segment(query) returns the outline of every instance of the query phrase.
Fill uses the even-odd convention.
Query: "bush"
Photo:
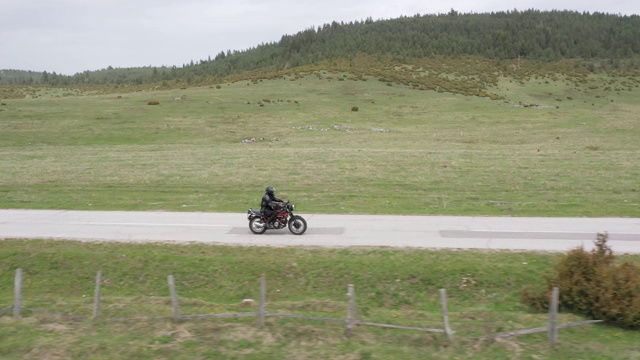
[[[582,248],[571,250],[556,266],[556,277],[550,281],[549,288],[556,287],[560,289],[560,297],[559,306],[571,310],[588,315],[590,315],[591,304],[589,300],[590,287],[594,280],[595,274],[591,255]]]
[[[351,111],[357,112],[359,109],[357,106],[353,106],[351,109]]]
[[[521,292],[521,296],[522,302],[530,308],[535,311],[542,312],[548,311],[550,303],[550,295],[544,287],[533,285],[526,285]]]
[[[618,266],[599,267],[594,282],[594,290],[590,295],[590,300],[593,305],[593,317],[597,319],[601,319],[621,326],[627,328],[640,329],[640,267],[630,262],[626,262]]]
[[[560,290],[559,304],[560,308],[623,327],[633,329],[640,329],[640,267],[634,263],[627,261],[619,265],[615,263],[615,258],[612,251],[607,245],[608,235],[605,233],[597,235],[596,248],[589,253],[582,248],[576,248],[563,257],[555,267],[555,272],[546,278],[547,285],[545,289],[536,288],[532,286],[526,287],[522,292],[522,302],[536,310],[546,310],[548,303],[548,292],[552,288],[557,286]]]
[[[161,103],[157,100],[149,100],[147,104],[150,105],[158,105]]]

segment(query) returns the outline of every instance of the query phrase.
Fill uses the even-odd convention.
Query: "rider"
[[[273,226],[273,223],[277,215],[276,211],[278,206],[277,202],[284,202],[275,196],[276,189],[272,186],[267,186],[265,190],[265,194],[262,198],[261,205],[261,210],[264,215],[268,218],[269,222],[268,226],[271,227]]]

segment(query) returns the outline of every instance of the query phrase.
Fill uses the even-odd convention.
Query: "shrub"
[[[559,306],[565,308],[584,314],[590,315],[591,304],[589,301],[589,296],[590,288],[595,276],[595,270],[593,267],[592,256],[582,248],[577,248],[569,252],[556,266],[556,278],[550,281],[550,288],[554,287],[558,287],[561,291]]]
[[[550,299],[549,297],[550,293],[548,293],[547,289],[543,287],[535,285],[526,285],[521,292],[521,296],[522,302],[534,311],[543,312],[549,310]]]
[[[356,112],[360,109],[356,106],[353,106],[351,109],[352,111]]]
[[[147,104],[150,105],[158,105],[161,103],[157,100],[149,100]]]
[[[608,236],[605,232],[597,235],[595,250],[588,252],[581,248],[577,248],[569,252],[556,264],[554,274],[546,277],[547,287],[543,290],[530,286],[524,288],[521,294],[523,303],[537,310],[544,310],[548,299],[546,295],[551,288],[558,287],[560,291],[559,306],[564,309],[596,319],[600,319],[612,324],[631,329],[640,329],[640,267],[634,263],[627,261],[619,265],[615,263],[615,258],[612,251],[607,244]]]
[[[633,263],[629,262],[625,262],[618,266],[607,266],[599,267],[594,280],[594,291],[591,292],[590,299],[593,305],[593,312],[592,316],[597,319],[601,319],[607,322],[614,323],[626,328],[640,329],[640,267]]]

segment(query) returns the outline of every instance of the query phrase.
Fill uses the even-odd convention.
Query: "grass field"
[[[28,208],[219,211],[234,212],[256,205],[267,183],[274,185],[282,196],[294,200],[302,212],[544,216],[640,216],[638,185],[640,152],[637,89],[613,91],[575,87],[571,82],[531,80],[526,83],[503,79],[493,91],[505,96],[507,101],[415,90],[406,86],[375,81],[338,81],[339,76],[311,76],[254,82],[241,82],[196,88],[86,96],[69,90],[37,89],[29,99],[3,100],[0,115],[0,208]],[[160,102],[157,106],[146,105],[151,99]]]
[[[24,279],[23,306],[87,318],[91,316],[96,272],[103,271],[101,321],[76,321],[25,310],[22,319],[0,316],[0,359],[261,359],[412,359],[425,358],[444,359],[467,358],[490,359],[638,359],[637,331],[629,331],[598,324],[559,330],[559,345],[549,347],[546,332],[494,341],[473,338],[509,331],[546,326],[548,314],[531,312],[520,302],[520,290],[527,284],[543,284],[543,276],[559,258],[558,254],[440,250],[344,249],[281,248],[212,246],[199,244],[183,245],[85,243],[69,241],[15,241],[0,241],[0,309],[11,304],[14,269],[22,266]],[[258,306],[241,307],[241,300],[248,298],[257,299],[261,273],[267,276],[267,311],[312,316],[346,318],[346,285],[355,284],[358,320],[418,327],[442,328],[438,289],[447,288],[449,317],[457,338],[448,343],[443,334],[367,327],[357,327],[352,338],[344,337],[344,324],[304,320],[267,318],[265,329],[259,330],[255,318],[173,321],[166,319],[108,320],[115,318],[170,317],[172,312],[166,276],[175,275],[182,315],[192,315],[256,311]],[[558,323],[584,320],[576,315],[560,313]]]

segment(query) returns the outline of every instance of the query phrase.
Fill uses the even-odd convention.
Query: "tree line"
[[[276,71],[341,59],[350,59],[359,54],[379,56],[399,61],[439,56],[449,57],[478,56],[490,59],[514,59],[519,57],[548,62],[570,59],[593,61],[607,60],[610,65],[640,68],[640,16],[568,11],[542,11],[532,10],[483,13],[459,13],[453,9],[447,14],[406,16],[395,19],[374,21],[371,17],[361,21],[332,23],[306,29],[293,35],[283,35],[280,41],[264,44],[242,51],[222,51],[207,59],[171,67],[110,68],[93,71],[87,71],[70,76],[47,72],[41,73],[5,69],[0,75],[0,84],[46,84],[56,86],[94,84],[137,85],[149,83],[178,81],[189,84],[205,78],[214,79],[259,69],[270,68]]]

